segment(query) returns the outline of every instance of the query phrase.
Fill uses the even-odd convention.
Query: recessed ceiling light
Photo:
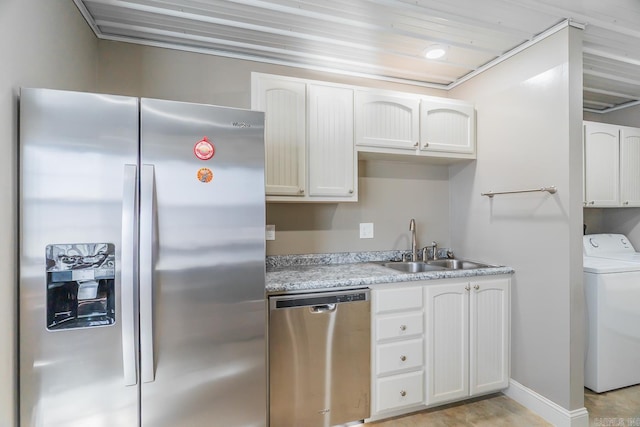
[[[432,45],[427,48],[424,52],[424,56],[428,59],[437,59],[442,57],[446,54],[447,50],[446,46],[440,45]]]

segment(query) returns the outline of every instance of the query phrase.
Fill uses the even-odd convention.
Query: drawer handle
[[[407,393],[406,392],[405,390],[401,390],[400,393],[401,396],[404,397],[405,397]]]
[[[400,360],[404,362],[405,360],[406,362],[407,357],[403,355],[401,357],[400,355]]]
[[[405,331],[407,328],[407,326],[405,325],[400,325],[400,329],[401,331]]]
[[[479,290],[479,288],[480,288],[478,284],[475,284],[474,287],[475,290]]]

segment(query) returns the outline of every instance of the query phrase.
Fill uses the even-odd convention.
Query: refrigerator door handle
[[[141,354],[141,376],[143,382],[153,382],[155,378],[154,359],[153,326],[153,271],[155,236],[155,221],[156,217],[154,165],[142,165],[141,176],[140,223],[140,332]]]
[[[125,164],[124,169],[124,179],[122,209],[122,237],[121,260],[121,303],[123,367],[125,386],[137,385],[137,365],[135,323],[135,298],[137,278],[137,241],[138,217],[137,212],[138,204],[137,165]]]

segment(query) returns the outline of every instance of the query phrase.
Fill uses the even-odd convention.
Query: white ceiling
[[[173,0],[73,0],[99,38],[132,42],[341,73],[448,89],[570,22],[584,27],[584,109],[590,111],[604,112],[640,103],[640,0]],[[448,46],[448,54],[440,60],[427,60],[421,54],[433,43]]]

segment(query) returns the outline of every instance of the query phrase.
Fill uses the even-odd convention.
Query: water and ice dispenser
[[[115,323],[115,252],[114,245],[109,243],[87,243],[85,244],[51,244],[46,247],[47,329],[52,330],[93,327],[110,325]]]

